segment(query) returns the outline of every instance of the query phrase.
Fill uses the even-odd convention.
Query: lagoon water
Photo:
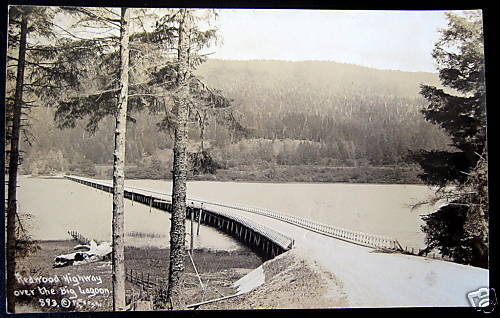
[[[433,211],[431,207],[424,207],[413,211],[409,205],[428,198],[434,190],[421,185],[352,184],[330,183],[257,183],[235,182],[192,181],[188,183],[188,198],[220,202],[243,206],[258,207],[300,216],[321,222],[354,230],[391,236],[397,239],[404,246],[419,248],[424,246],[424,235],[420,229],[422,223],[420,215]],[[34,178],[22,175],[19,179],[18,201],[21,214],[31,214],[31,219],[23,221],[23,225],[29,228],[34,239],[43,240],[69,239],[68,230],[75,230],[87,237],[99,240],[111,240],[111,220],[112,198],[110,194],[64,179],[52,178]],[[151,245],[161,247],[167,247],[169,242],[170,214],[136,203],[125,200],[125,232],[134,232],[153,233],[160,237],[150,238],[126,237],[127,244],[135,246]],[[211,228],[202,226],[200,230],[200,236],[196,237],[195,247],[230,250],[240,249],[241,245],[231,238]],[[145,180],[127,180],[126,185],[167,193],[171,193],[171,181]],[[189,221],[186,232],[189,233]]]

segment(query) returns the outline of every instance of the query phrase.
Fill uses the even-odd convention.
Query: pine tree
[[[175,117],[174,134],[174,150],[172,200],[172,212],[170,238],[170,256],[167,295],[167,303],[170,304],[170,309],[177,309],[180,307],[174,302],[179,302],[181,293],[181,278],[184,270],[185,248],[186,192],[186,186],[188,165],[187,144],[188,139],[189,93],[189,87],[188,87],[190,72],[188,59],[189,57],[189,31],[191,19],[188,15],[188,10],[182,9],[179,13],[180,16],[178,30],[178,48],[176,89],[176,93],[174,97],[174,108],[173,113]]]
[[[112,244],[113,254],[112,260],[113,276],[113,310],[117,311],[121,311],[125,310],[125,282],[126,278],[124,250],[125,249],[124,240],[125,233],[124,224],[124,202],[125,158],[126,123],[128,102],[129,68],[129,27],[130,13],[127,8],[121,8],[120,35],[120,76],[119,80],[120,90],[118,98],[118,107],[116,113],[115,145],[114,150],[113,173],[113,222],[112,226],[113,234]]]
[[[59,37],[52,43],[36,47],[37,64],[44,66],[30,75],[34,93],[45,103],[51,106],[56,105],[56,119],[61,127],[73,127],[78,119],[90,114],[91,118],[87,126],[88,131],[95,131],[100,120],[107,115],[114,115],[116,122],[113,172],[113,222],[112,226],[113,268],[113,310],[125,310],[124,231],[124,185],[125,141],[129,86],[129,21],[129,14],[126,8],[121,9],[121,15],[105,8],[77,8],[67,7],[59,10],[69,18],[68,13],[78,18],[77,24],[112,30],[105,36],[92,36],[88,39],[77,36],[69,30],[63,29],[69,37]],[[104,73],[111,70],[120,77],[109,80]],[[112,32],[117,29],[121,32],[117,38]]]
[[[21,120],[21,111],[23,100],[24,72],[28,23],[28,18],[27,14],[21,14],[21,29],[19,43],[19,53],[17,69],[16,87],[12,123],[12,128],[10,136],[9,169],[7,217],[7,291],[8,311],[15,313],[15,303],[14,290],[16,263],[16,255],[15,251],[16,237],[15,232],[17,208],[17,175],[19,160],[19,136]]]
[[[61,128],[74,127],[80,119],[89,118],[87,128],[91,132],[96,130],[100,121],[107,116],[118,116],[116,102],[128,99],[126,111],[121,113],[120,123],[124,129],[125,119],[133,121],[132,115],[136,112],[146,110],[154,113],[163,112],[165,117],[158,123],[160,129],[172,129],[175,135],[174,158],[173,216],[171,221],[175,223],[171,230],[171,263],[169,275],[173,282],[168,285],[170,295],[178,293],[178,281],[183,271],[184,254],[185,185],[188,168],[188,158],[186,150],[188,125],[192,123],[196,106],[226,109],[225,116],[234,119],[228,110],[230,103],[220,92],[210,89],[199,79],[192,75],[194,68],[206,59],[197,53],[208,44],[215,34],[213,30],[201,31],[193,24],[195,17],[190,10],[167,10],[152,29],[130,34],[130,60],[128,93],[123,92],[124,78],[116,78],[115,74],[124,74],[121,68],[120,55],[116,50],[118,38],[113,34],[102,37],[85,39],[73,37],[69,40],[61,40],[56,56],[46,54],[54,66],[36,78],[47,87],[52,87],[54,91],[45,89],[39,93],[56,106],[55,120]],[[123,24],[123,20],[117,21],[108,8],[65,8],[66,12],[71,12],[80,18],[81,23],[101,23],[110,27]],[[122,181],[123,169],[120,174],[117,168],[123,164],[123,155],[119,161],[115,160],[115,171],[114,178],[117,186]],[[123,195],[119,185],[114,194],[114,213]],[[123,152],[118,149],[124,145],[124,139],[120,138],[121,142],[115,142],[115,156]],[[66,86],[63,94],[55,98],[55,90],[61,89],[61,85]],[[121,302],[115,302],[115,310],[122,308]],[[115,255],[119,255],[118,246],[113,246]],[[118,219],[114,220],[114,227],[122,222]],[[113,239],[119,236],[119,232],[113,231]],[[236,122],[230,122],[231,127],[238,127]],[[122,288],[117,288],[115,292],[122,294]],[[119,266],[118,259],[114,265]]]
[[[7,231],[7,308],[9,312],[15,313],[15,304],[14,289],[16,265],[16,216],[18,219],[17,202],[17,183],[18,167],[20,163],[20,151],[19,146],[21,135],[23,110],[27,112],[34,102],[26,101],[26,95],[31,96],[30,85],[26,80],[28,74],[26,65],[41,67],[39,64],[32,62],[27,59],[29,47],[28,42],[28,34],[41,37],[48,37],[52,35],[48,26],[54,15],[52,10],[41,7],[15,6],[9,8],[9,27],[8,38],[9,46],[8,53],[10,54],[17,50],[17,58],[9,54],[8,59],[16,62],[8,66],[15,66],[16,70],[15,80],[11,75],[9,70],[7,74],[8,79],[15,81],[13,92],[7,90],[7,111],[9,115],[7,119],[8,127],[7,139],[9,143],[7,160],[8,164],[8,187],[6,233]]]
[[[448,13],[448,28],[442,31],[441,39],[436,43],[433,56],[439,68],[439,77],[445,89],[427,85],[422,86],[421,93],[429,103],[422,112],[426,120],[440,126],[451,136],[451,151],[420,151],[410,154],[425,172],[419,177],[429,185],[439,186],[434,202],[444,198],[448,203],[442,206],[435,212],[424,217],[425,224],[422,228],[426,234],[427,251],[436,247],[444,255],[451,257],[458,262],[487,267],[488,233],[487,192],[483,190],[487,183],[486,116],[486,97],[484,75],[484,50],[481,11],[472,11],[459,15]]]

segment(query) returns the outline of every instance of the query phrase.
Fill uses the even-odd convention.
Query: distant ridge
[[[382,71],[390,71],[408,73],[417,73],[430,74],[437,75],[437,72],[420,71],[414,71],[395,69],[387,69],[375,67],[368,66],[359,64],[335,61],[336,60],[289,60],[267,59],[233,59],[213,58],[209,58],[208,61],[213,62],[217,61],[224,62],[274,62],[281,63],[279,62],[292,63],[317,62],[318,63],[331,63],[356,67]]]
[[[395,70],[382,70],[359,65],[327,61],[289,61],[267,60],[232,60],[210,59],[199,67],[198,74],[205,78],[209,85],[228,91],[230,87],[237,84],[246,85],[254,84],[259,87],[295,87],[302,86],[305,91],[310,90],[316,93],[326,90],[334,94],[350,95],[363,94],[387,95],[418,98],[421,84],[439,85],[438,74],[425,72],[411,72]]]

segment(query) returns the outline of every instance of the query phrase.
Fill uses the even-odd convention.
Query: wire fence
[[[68,231],[68,234],[73,237],[73,239],[80,243],[81,244],[87,245],[90,244],[91,241],[92,240],[84,236],[78,232],[73,230],[70,231]]]
[[[149,273],[145,273],[141,271],[130,269],[131,270],[126,271],[126,280],[142,288],[142,289],[149,290],[154,289],[163,288],[167,285],[167,281],[162,279],[158,276],[150,275]]]
[[[131,302],[143,299],[150,298],[155,295],[161,292],[167,285],[167,281],[157,276],[131,269],[126,271],[126,280],[135,285],[139,287],[138,292],[132,289],[129,291]],[[86,237],[77,231],[71,230],[67,232],[75,240],[82,244],[88,245],[93,240]]]
[[[441,253],[433,251],[428,251],[424,248],[415,247],[407,246],[405,244],[405,246],[401,251],[403,254],[417,256],[434,259],[444,260],[445,261],[454,262],[453,258],[441,254]]]

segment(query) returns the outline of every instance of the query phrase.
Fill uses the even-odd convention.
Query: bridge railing
[[[259,233],[272,241],[285,250],[292,248],[294,243],[293,239],[275,230],[263,225],[259,224],[252,220],[221,209],[217,209],[216,206],[223,206],[219,204],[212,204],[206,201],[187,199],[187,205],[192,208],[200,208],[194,204],[194,201],[213,206],[204,206],[203,210],[231,219],[239,223],[253,231]],[[129,186],[125,186],[125,191],[136,190],[143,192],[140,194],[148,193],[147,197],[151,197],[152,202],[154,201],[171,203],[171,195],[159,192],[141,188]],[[109,181],[101,180],[97,180],[81,177],[65,176],[67,179],[92,186],[94,185],[101,190],[110,190],[111,184]],[[166,198],[166,201],[162,198],[154,197],[152,194]]]
[[[287,236],[268,227],[260,225],[255,222],[241,216],[236,215],[228,211],[221,210],[219,209],[215,210],[212,208],[204,206],[204,210],[207,210],[215,213],[232,219],[249,228],[254,231],[259,233],[264,236],[270,239],[280,246],[285,249],[289,249],[293,247],[294,241],[293,239]]]
[[[266,216],[277,219],[326,235],[354,243],[367,246],[392,250],[401,251],[402,248],[396,239],[386,236],[350,230],[344,228],[322,223],[301,217],[259,208],[254,208],[231,205],[221,203],[189,199],[191,201],[195,201],[216,205]]]
[[[403,249],[397,240],[388,236],[374,234],[351,230],[340,227],[322,223],[301,217],[260,208],[245,207],[223,203],[189,198],[188,197],[187,202],[189,206],[196,207],[195,202],[206,205],[217,206],[248,212],[265,216],[280,220],[325,235],[353,243],[360,245],[396,251],[403,251]],[[274,235],[277,241],[284,242],[293,242],[293,240],[280,233],[265,227],[260,228],[255,222],[247,220],[248,226],[252,225],[256,231],[262,231],[261,235],[266,231],[270,231],[269,235]],[[167,198],[171,202],[171,195],[164,193],[136,187],[127,186],[124,188],[138,190],[142,192],[158,194]],[[227,217],[236,218],[234,214],[220,210],[211,209],[212,212],[223,214]],[[77,177],[79,178],[69,177],[77,180],[79,179],[94,182],[98,180]]]

